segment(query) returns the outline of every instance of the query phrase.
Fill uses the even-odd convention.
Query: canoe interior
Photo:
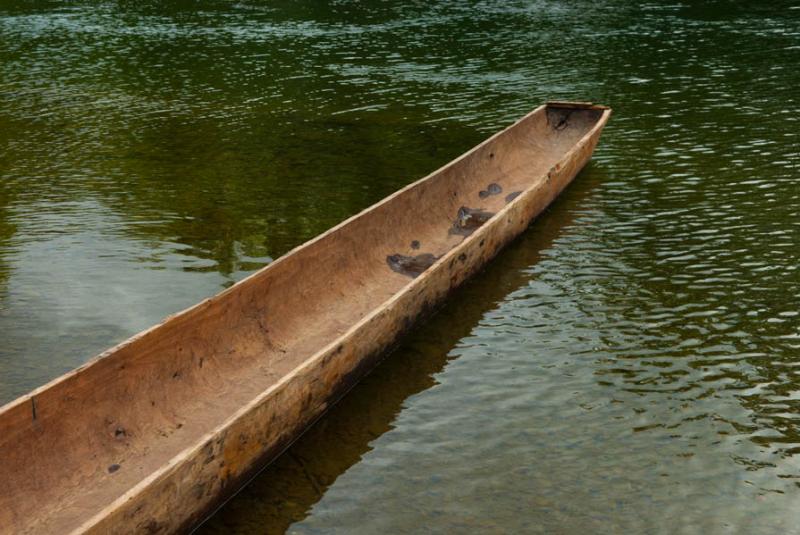
[[[106,352],[97,359],[0,409],[0,529],[15,532],[67,532],[78,527],[227,419],[297,366],[344,334],[352,326],[408,286],[432,262],[462,242],[487,217],[501,210],[524,191],[536,185],[603,116],[602,107],[544,106],[460,158],[287,255],[233,287]]]

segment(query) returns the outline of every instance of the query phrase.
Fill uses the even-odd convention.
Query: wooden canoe
[[[166,533],[192,528],[278,454],[357,381],[404,331],[495,255],[502,246],[525,229],[586,164],[612,111],[586,103],[547,103],[447,165],[294,250],[239,283],[108,350],[85,365],[0,408],[0,531],[4,533]]]

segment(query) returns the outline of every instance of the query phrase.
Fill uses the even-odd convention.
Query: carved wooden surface
[[[71,531],[99,533],[165,533],[191,528],[289,444],[376,363],[385,350],[422,315],[429,311],[522,231],[554,199],[588,161],[611,112],[607,108],[584,103],[553,103],[539,108],[444,167],[296,249],[232,287],[113,348],[84,365],[0,409],[0,533],[66,533]]]

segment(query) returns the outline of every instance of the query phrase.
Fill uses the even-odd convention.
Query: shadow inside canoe
[[[487,267],[454,293],[434,316],[421,324],[405,337],[393,352],[286,451],[195,532],[199,534],[234,533],[284,533],[292,524],[305,518],[335,480],[371,450],[373,441],[390,430],[406,399],[435,385],[437,375],[451,358],[450,352],[461,339],[468,336],[487,311],[491,310],[510,293],[524,285],[533,277],[529,269],[573,221],[591,194],[602,181],[604,173],[601,167],[590,162],[558,200],[535,221],[530,228],[502,251]]]

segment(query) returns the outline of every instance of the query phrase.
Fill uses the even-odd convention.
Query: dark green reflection
[[[0,248],[6,249],[16,230],[16,226],[1,215],[7,213],[13,200],[12,193],[0,187]],[[3,297],[6,292],[6,287],[10,273],[10,268],[4,258],[5,257],[0,255],[0,314],[2,310]]]
[[[109,207],[145,220],[149,214],[171,214],[168,219],[128,228],[134,238],[173,241],[191,246],[181,252],[210,262],[186,269],[218,271],[227,276],[238,271],[259,268],[261,259],[275,258],[408,183],[409,178],[425,173],[479,139],[479,134],[452,122],[421,126],[412,119],[399,120],[400,112],[415,117],[411,110],[400,108],[365,115],[345,114],[326,118],[256,114],[240,127],[249,133],[243,137],[224,132],[216,121],[206,120],[191,123],[169,118],[142,129],[124,150],[115,171],[126,183],[98,181],[93,185]],[[247,262],[242,257],[259,260]]]

